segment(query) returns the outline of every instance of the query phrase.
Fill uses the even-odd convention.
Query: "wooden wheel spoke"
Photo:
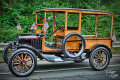
[[[28,58],[24,60],[27,61],[32,58],[28,57]]]
[[[100,54],[97,55],[101,56],[101,51],[97,52]]]
[[[16,59],[14,59],[15,62],[19,62],[20,64],[20,61]]]
[[[100,61],[98,63],[100,68]]]
[[[21,65],[18,71],[20,72],[21,68],[23,67]]]
[[[98,58],[95,54],[94,57]]]
[[[102,61],[105,63],[106,63],[106,61]]]
[[[103,57],[104,52],[102,52],[101,55]]]
[[[101,57],[104,59],[106,59],[106,57]]]
[[[26,63],[29,63],[33,61],[31,59],[30,61],[26,61]]]
[[[15,67],[16,69],[21,65],[19,65]]]
[[[98,68],[99,61],[97,61],[97,65],[96,65]]]
[[[104,65],[102,61],[102,67]]]
[[[23,67],[23,73],[24,71],[24,65]]]
[[[20,61],[22,61],[20,57],[19,56],[18,54],[17,56]]]
[[[25,64],[25,68],[28,70],[29,70],[27,66]]]
[[[99,57],[99,53],[97,52],[96,51],[96,56]]]
[[[27,64],[26,65],[31,67],[31,65]]]
[[[21,55],[22,61],[23,59],[23,52]]]
[[[20,65],[20,63],[15,63],[12,65]]]
[[[24,58],[24,61],[27,57],[27,53]]]

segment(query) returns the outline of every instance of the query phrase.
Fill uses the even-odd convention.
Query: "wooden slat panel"
[[[101,44],[108,46],[110,49],[111,47],[111,40],[106,39],[102,40],[103,39],[99,40],[95,40],[91,39],[92,40],[88,39],[85,39],[86,43],[86,49],[91,49],[94,45]]]
[[[72,49],[70,50],[74,49],[73,50],[79,49],[79,44],[81,44],[80,38],[77,36],[73,36],[69,38],[66,43],[66,48],[67,50]]]
[[[80,30],[66,30],[65,32],[65,36],[70,33],[71,33],[75,32],[80,34]]]
[[[90,39],[85,39],[86,43],[86,48],[84,49],[90,49],[94,46],[100,44],[102,44],[108,46],[111,50],[111,40],[109,39],[105,39],[103,38],[98,40]],[[44,51],[42,52],[62,52],[62,49],[53,49],[46,46],[44,46]]]
[[[44,51],[42,52],[62,52],[62,49],[53,49],[46,46],[44,46]]]

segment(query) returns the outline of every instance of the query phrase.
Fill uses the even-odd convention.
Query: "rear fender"
[[[90,50],[90,52],[91,52],[98,47],[105,47],[110,53],[110,58],[112,58],[112,54],[110,48],[108,46],[101,44],[96,44],[98,45],[94,45]],[[90,54],[90,53],[89,52],[89,54]]]

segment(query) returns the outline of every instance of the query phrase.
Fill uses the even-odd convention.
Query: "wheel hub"
[[[103,60],[102,57],[98,57],[98,60],[101,61]]]
[[[21,65],[25,65],[25,61],[21,61]]]

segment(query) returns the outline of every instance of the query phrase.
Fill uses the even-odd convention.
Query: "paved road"
[[[30,76],[26,77],[17,77],[11,74],[8,68],[7,64],[3,63],[0,63],[0,80],[120,80],[120,57],[113,57],[111,60],[111,61],[108,67],[103,71],[95,71],[89,66],[89,62],[87,58],[84,62],[80,63],[69,62],[59,63],[52,63],[45,61],[38,61],[38,64],[36,69],[35,70]]]

